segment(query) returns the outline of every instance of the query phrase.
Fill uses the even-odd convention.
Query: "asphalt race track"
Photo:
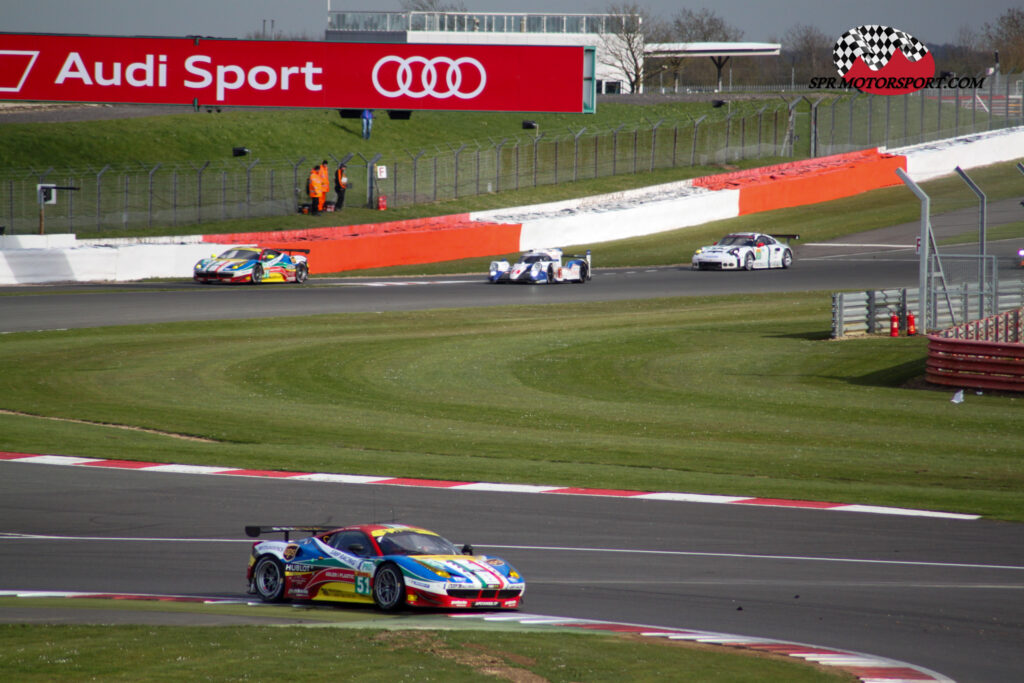
[[[962,681],[1019,681],[1024,624],[1024,525],[833,511],[647,501],[597,497],[475,492],[97,469],[0,462],[0,590],[90,591],[242,597],[248,544],[242,532],[244,524],[398,521],[420,524],[509,560],[527,576],[529,588],[524,610],[537,613],[719,631],[830,646],[908,661]],[[917,260],[912,250],[873,246],[879,244],[913,245],[914,224],[887,233],[845,239],[864,246],[799,247],[793,270],[746,273],[693,272],[687,267],[601,270],[598,250],[591,284],[538,287],[487,285],[481,275],[407,279],[317,280],[308,286],[204,287],[188,283],[32,286],[30,296],[0,296],[0,332],[159,322],[468,306],[617,300],[664,296],[917,286]],[[1011,258],[1019,244],[992,243],[1005,279],[1016,279]],[[0,611],[0,620],[20,620],[25,610]]]
[[[474,492],[143,472],[0,462],[0,507],[4,533],[51,535],[49,539],[0,538],[0,587],[5,589],[91,591],[242,597],[249,544],[242,531],[245,524],[406,521],[436,529],[458,543],[471,542],[479,551],[506,557],[528,577],[528,593],[523,610],[537,613],[719,631],[838,647],[911,662],[962,681],[1008,681],[1017,679],[1024,626],[1020,598],[1024,585],[1024,526],[981,521],[943,520],[806,509],[763,508],[573,496]]]

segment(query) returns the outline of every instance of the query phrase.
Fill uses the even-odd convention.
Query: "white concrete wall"
[[[904,155],[907,159],[907,174],[917,183],[954,173],[957,166],[965,170],[997,163],[1024,159],[1024,127],[1016,127],[906,147],[884,150],[892,154]]]
[[[32,284],[71,281],[128,281],[152,278],[190,278],[196,261],[224,250],[229,246],[209,243],[186,244],[145,244],[43,248],[0,249],[0,284]]]
[[[520,250],[548,247],[562,247],[570,245],[585,245],[657,233],[739,216],[739,190],[712,191],[701,187],[693,187],[691,180],[681,181],[602,195],[529,206],[471,213],[472,220],[521,224]]]

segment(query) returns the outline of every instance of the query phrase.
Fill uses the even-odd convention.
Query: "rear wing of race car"
[[[788,243],[793,240],[800,240],[800,234],[780,234],[774,233],[771,235],[777,239],[784,239]]]
[[[290,541],[290,532],[299,532],[315,534],[333,530],[339,527],[335,526],[304,525],[294,526],[253,526],[245,526],[245,532],[248,537],[256,538],[263,534],[270,533],[284,533],[284,541]]]
[[[575,254],[571,255],[571,258],[581,258],[585,259],[586,263],[587,263],[588,267],[592,265],[591,260],[591,250],[587,248],[585,254]]]
[[[311,253],[309,249],[291,248],[274,248],[278,251],[292,253],[302,253],[307,254]]]

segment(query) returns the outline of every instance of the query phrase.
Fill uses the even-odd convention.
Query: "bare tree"
[[[969,26],[963,25],[958,29],[954,43],[942,47],[942,60],[939,59],[939,49],[932,50],[936,55],[936,60],[940,65],[940,70],[963,75],[977,75],[984,71],[986,67],[990,65],[991,56],[986,56],[982,49],[982,42],[980,34]]]
[[[782,42],[782,48],[784,52],[790,59],[795,79],[807,82],[814,76],[824,76],[835,75],[835,68],[832,57],[832,50],[835,40],[814,25],[798,24],[789,29],[783,37]]]
[[[1024,69],[1024,8],[1010,8],[992,24],[986,23],[982,31],[986,41],[993,50],[999,50],[999,62],[1005,72],[1013,72]]]
[[[671,18],[671,30],[676,42],[734,42],[742,39],[743,31],[727,23],[725,19],[713,10],[703,8],[697,11],[687,8],[682,8]],[[721,86],[723,68],[730,61],[730,57],[710,57],[715,69],[714,72],[717,83]],[[696,65],[698,72],[707,72],[707,63]],[[681,70],[682,64],[681,59],[677,68]]]
[[[685,8],[678,11],[671,19],[671,32],[675,41],[682,42],[728,42],[741,40],[744,34],[742,30],[730,25],[719,15],[714,11],[706,8],[696,11]]]
[[[601,37],[603,50],[607,56],[608,64],[621,72],[631,92],[640,92],[644,76],[644,56],[646,41],[644,30],[646,13],[635,1],[627,4],[613,4],[606,10],[611,16]]]

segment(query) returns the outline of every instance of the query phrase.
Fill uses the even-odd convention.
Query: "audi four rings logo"
[[[454,96],[461,99],[472,99],[482,92],[486,84],[486,71],[479,61],[470,57],[453,58],[443,57],[428,58],[417,56],[405,58],[391,55],[378,60],[373,69],[372,76],[373,85],[380,94],[389,97],[409,96],[413,98],[434,97],[442,100]],[[386,85],[382,84],[382,68],[391,63],[398,65],[394,70],[386,69],[384,76]],[[443,71],[443,83],[439,83],[439,71]],[[479,81],[475,88],[470,89],[475,78]],[[468,67],[464,80],[463,69]]]

